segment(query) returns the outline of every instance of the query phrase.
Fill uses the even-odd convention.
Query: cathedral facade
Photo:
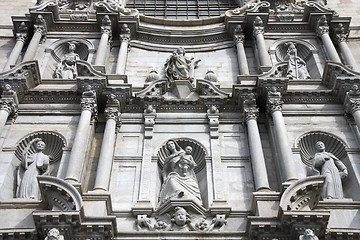
[[[351,17],[331,8],[331,1],[263,0],[154,1],[136,0],[39,0],[21,14],[12,14],[11,25],[0,25],[0,239],[55,239],[76,240],[121,239],[234,239],[255,240],[360,239],[360,74],[358,22],[351,23]]]

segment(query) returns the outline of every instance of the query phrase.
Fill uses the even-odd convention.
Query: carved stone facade
[[[359,239],[360,205],[360,87],[359,56],[360,36],[356,30],[360,22],[351,23],[350,18],[329,8],[331,0],[300,1],[296,0],[261,1],[257,0],[229,1],[233,9],[220,9],[220,0],[207,0],[207,7],[219,6],[220,16],[204,17],[205,1],[201,1],[196,15],[192,7],[177,6],[179,14],[173,17],[172,1],[161,7],[170,10],[160,16],[150,15],[161,11],[136,1],[108,0],[41,0],[21,14],[13,12],[12,27],[0,24],[0,227],[0,239],[61,239],[65,240],[134,239],[235,239],[253,240]],[[127,8],[138,5],[139,9]]]

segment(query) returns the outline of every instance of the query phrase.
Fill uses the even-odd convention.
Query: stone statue
[[[170,82],[170,86],[175,80],[193,80],[194,76],[194,69],[197,68],[198,64],[201,60],[200,59],[196,60],[195,61],[194,57],[190,58],[186,57],[185,54],[185,50],[183,47],[179,47],[179,48],[175,50],[171,56],[166,60],[165,66],[165,70],[166,76]]]
[[[198,204],[202,205],[201,197],[197,179],[195,173],[193,169],[196,166],[192,156],[190,160],[191,152],[188,147],[188,154],[185,154],[184,150],[177,144],[175,140],[169,140],[166,144],[167,158],[166,156],[162,172],[163,182],[160,193],[160,205],[168,200],[182,199],[180,200],[192,200]],[[186,170],[184,170],[185,164],[186,166]],[[186,164],[183,162],[187,162]]]
[[[76,60],[80,59],[79,55],[75,52],[76,48],[76,44],[73,42],[69,42],[68,44],[69,52],[65,54],[62,58],[55,71],[56,78],[61,79],[73,79],[77,77],[77,75]]]
[[[300,235],[299,238],[299,240],[319,240],[317,236],[315,235],[311,229],[307,229],[304,231],[304,235]]]
[[[193,159],[192,154],[191,156],[192,151],[192,147],[191,146],[187,146],[185,149],[185,153],[182,157],[179,162],[179,166],[182,170],[183,175],[186,176],[188,173],[189,169],[191,169],[197,166],[196,162]]]
[[[58,229],[54,228],[50,229],[48,233],[47,234],[47,235],[44,240],[64,240],[64,239],[63,235],[61,235]]]
[[[184,208],[180,207],[175,207],[175,212],[171,220],[173,224],[171,230],[176,231],[190,231],[190,229],[188,225],[190,222],[190,216]]]
[[[323,189],[322,198],[325,199],[339,199],[343,198],[343,192],[341,179],[347,177],[348,173],[346,166],[336,157],[331,153],[325,152],[325,144],[319,140],[316,144],[316,148],[318,152],[314,155],[312,164],[315,171],[319,174],[326,176],[324,185]]]
[[[286,44],[289,45],[285,59],[288,63],[287,76],[296,79],[311,79],[306,66],[306,62],[301,58],[297,55],[297,50],[295,45],[292,41]]]
[[[35,138],[29,142],[24,151],[22,155],[22,161],[19,167],[18,172],[18,185],[16,197],[19,198],[36,199],[40,199],[40,193],[37,178],[37,176],[42,175],[47,175],[49,171],[49,163],[50,159],[49,156],[44,154],[43,151],[46,146],[41,138]],[[29,151],[33,143],[36,143],[35,148],[36,152],[30,154]]]

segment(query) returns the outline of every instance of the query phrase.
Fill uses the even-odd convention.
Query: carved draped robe
[[[49,157],[41,152],[37,152],[30,155],[30,156],[26,157],[22,160],[22,164],[19,168],[18,173],[18,182],[17,197],[19,198],[36,199],[40,199],[40,195],[39,186],[37,180],[37,176],[42,175],[46,175],[48,170]]]
[[[341,172],[347,176],[347,170],[345,165],[337,158],[333,154],[326,152],[319,152],[314,155],[313,164],[314,169],[322,175],[326,176],[324,184],[323,191],[322,195],[323,199],[328,199],[330,198],[335,199],[339,199],[343,198],[343,191],[341,178],[340,173]]]
[[[192,200],[198,204],[202,205],[201,197],[197,179],[195,173],[193,169],[189,169],[188,173],[185,177],[182,169],[179,165],[180,160],[184,154],[184,151],[180,151],[170,155],[165,161],[163,169],[163,177],[164,181],[160,193],[160,205],[170,199],[185,200]]]

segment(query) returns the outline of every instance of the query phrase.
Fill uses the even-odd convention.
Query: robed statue
[[[68,45],[69,52],[65,54],[62,58],[55,71],[56,78],[61,79],[73,79],[77,77],[77,75],[76,60],[80,59],[79,55],[75,52],[76,48],[76,44],[73,42],[69,42]]]
[[[184,48],[182,47],[178,47],[166,61],[165,66],[165,73],[167,78],[168,78],[170,85],[176,80],[190,80],[192,81],[194,77],[194,69],[197,68],[198,64],[201,60],[200,59],[196,60],[195,61],[194,57],[189,58],[185,55],[186,53]]]
[[[40,199],[40,194],[37,176],[43,175],[47,175],[49,172],[49,167],[50,157],[42,152],[45,149],[46,145],[41,138],[35,138],[31,140],[25,148],[22,154],[22,160],[18,170],[17,187],[17,191],[16,196],[17,198],[36,199]],[[35,152],[30,154],[30,150],[33,144],[35,144]]]
[[[325,151],[325,144],[321,141],[316,142],[316,148],[318,152],[314,155],[312,164],[315,171],[319,174],[326,176],[323,188],[322,199],[339,199],[343,198],[343,192],[342,183],[341,179],[345,178],[348,174],[346,166],[335,156],[331,153]]]
[[[293,42],[289,42],[288,44],[287,42],[288,47],[287,52],[285,59],[288,63],[287,76],[292,78],[295,79],[311,79],[306,66],[306,62],[300,57],[298,55],[296,47],[294,43]]]
[[[197,179],[194,170],[196,164],[191,155],[191,147],[187,147],[186,152],[180,147],[176,141],[171,139],[166,144],[166,148],[167,156],[164,162],[162,173],[163,182],[160,193],[160,204],[161,204],[169,200],[193,200],[196,204],[202,205],[201,195]]]

